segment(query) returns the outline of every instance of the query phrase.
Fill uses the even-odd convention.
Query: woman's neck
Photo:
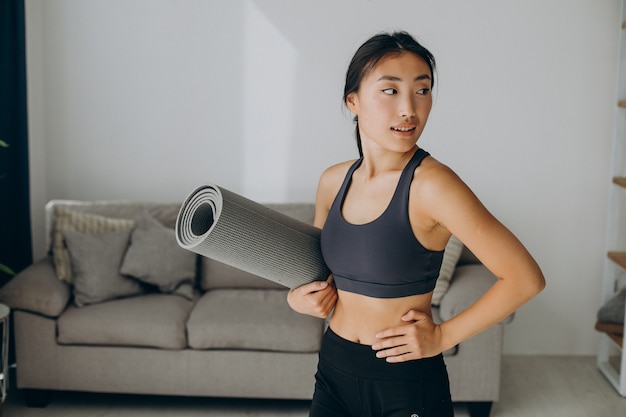
[[[373,178],[379,175],[392,171],[402,170],[418,149],[417,144],[413,148],[405,152],[397,152],[384,149],[369,149],[364,146],[363,153],[363,161],[358,169],[362,171],[366,178]]]

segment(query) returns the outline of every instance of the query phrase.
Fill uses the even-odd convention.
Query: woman
[[[545,282],[538,265],[516,237],[489,213],[472,192],[452,170],[432,157],[417,145],[432,107],[435,61],[431,53],[405,32],[375,35],[357,50],[347,71],[343,102],[355,116],[357,142],[361,158],[329,167],[321,176],[316,197],[315,226],[322,228],[322,252],[332,274],[326,282],[315,282],[289,291],[288,303],[297,312],[324,318],[333,312],[321,349],[314,396],[310,415],[315,417],[352,416],[444,417],[453,415],[447,374],[441,353],[504,319],[542,290]],[[431,299],[446,244],[453,233],[500,279],[476,303],[457,316],[439,325],[432,321]]]

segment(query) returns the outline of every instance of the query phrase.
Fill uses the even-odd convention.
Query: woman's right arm
[[[326,318],[333,310],[337,300],[337,293],[331,274],[326,281],[316,281],[291,290],[289,292],[287,298],[288,303],[293,310],[299,313],[321,318]]]

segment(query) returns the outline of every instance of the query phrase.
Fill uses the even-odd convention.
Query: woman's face
[[[406,152],[413,148],[424,128],[432,106],[432,97],[431,93],[432,75],[429,67],[423,59],[412,53],[405,52],[399,55],[391,55],[380,60],[374,69],[362,80],[358,91],[347,95],[346,103],[351,112],[357,115],[363,148],[376,147],[397,152]]]

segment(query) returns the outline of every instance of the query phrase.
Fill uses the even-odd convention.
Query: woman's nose
[[[403,100],[402,105],[400,109],[400,116],[403,117],[414,118],[416,115],[416,106],[412,98],[408,97]]]

